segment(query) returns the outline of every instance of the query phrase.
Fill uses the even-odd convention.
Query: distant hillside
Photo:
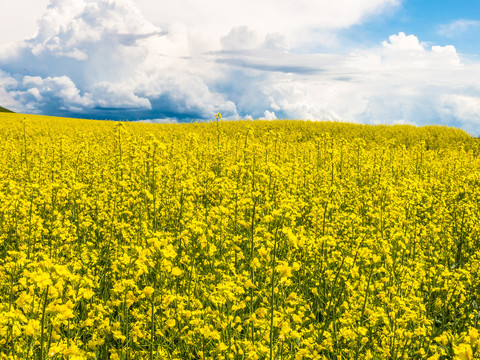
[[[13,111],[7,109],[0,106],[0,112],[4,112],[13,113]]]

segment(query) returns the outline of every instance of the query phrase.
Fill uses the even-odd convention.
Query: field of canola
[[[480,157],[480,142],[459,130],[439,127],[379,126],[294,121],[216,122],[204,124],[164,125],[104,122],[0,113],[0,359],[472,359],[480,357]]]

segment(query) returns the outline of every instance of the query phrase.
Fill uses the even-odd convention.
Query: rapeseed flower
[[[328,359],[336,358],[381,359],[389,358],[474,359],[479,353],[478,301],[480,259],[478,255],[480,168],[478,141],[459,130],[433,127],[415,128],[406,126],[382,127],[316,122],[224,122],[185,124],[165,125],[103,122],[30,116],[21,122],[13,115],[0,115],[0,318],[0,358],[139,359],[249,358]]]

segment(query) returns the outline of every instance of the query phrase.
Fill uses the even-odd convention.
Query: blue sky
[[[402,123],[421,125],[434,124],[460,127],[475,135],[480,133],[480,18],[480,1],[348,0],[325,1],[311,0],[227,0],[185,0],[174,2],[142,0],[18,0],[0,4],[0,105],[19,112],[101,119],[145,120],[155,122],[176,122],[213,119],[216,112],[221,112],[225,118],[338,120],[361,123],[385,124]]]
[[[401,6],[397,7],[392,11],[386,12],[382,15],[373,17],[367,21],[353,26],[343,31],[341,35],[356,43],[360,43],[364,46],[371,46],[382,41],[390,35],[402,32],[409,34],[413,34],[423,41],[437,45],[454,45],[459,53],[477,57],[480,47],[480,38],[478,34],[480,30],[480,2],[468,0],[464,1],[438,0],[434,2],[423,0],[401,1]],[[448,29],[448,25],[453,25],[453,29]]]

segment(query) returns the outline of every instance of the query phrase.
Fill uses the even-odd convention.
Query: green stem
[[[278,230],[280,226],[281,222],[277,225],[275,232],[274,240],[274,244],[272,260],[272,265],[271,270],[272,268],[271,281],[271,291],[270,326],[270,359],[272,360],[273,358],[273,337],[274,333],[273,329],[274,317],[274,308],[275,294],[274,290],[275,274],[276,252],[278,235]]]
[[[48,298],[48,293],[49,287],[48,284],[45,290],[44,300],[42,313],[41,324],[41,328],[40,347],[40,360],[44,360],[44,328],[46,307]]]

